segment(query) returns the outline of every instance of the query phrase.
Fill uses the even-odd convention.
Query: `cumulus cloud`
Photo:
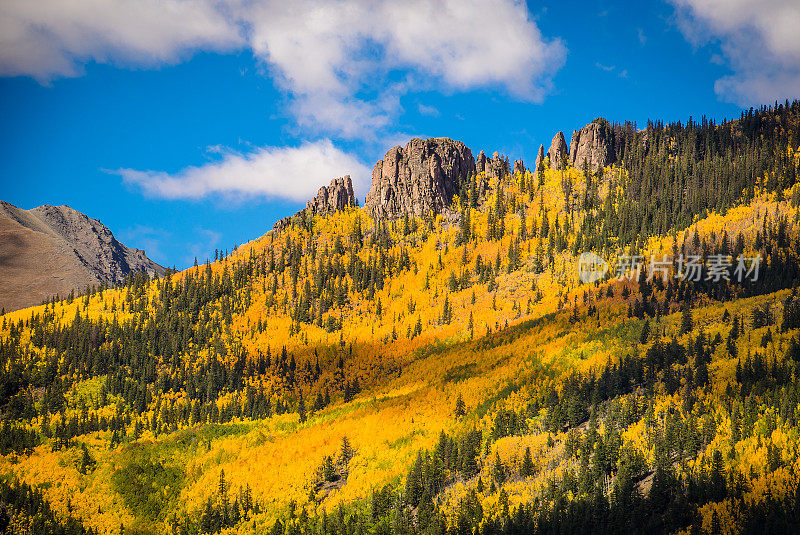
[[[764,0],[757,2],[750,0],[670,0],[677,6],[679,26],[688,40],[696,45],[703,45],[712,40],[718,41],[725,62],[733,72],[715,82],[715,90],[720,97],[744,106],[766,103],[771,101],[797,97],[800,86],[800,5],[796,0]]]
[[[383,127],[399,108],[399,96],[411,89],[433,86],[459,90],[496,86],[503,87],[516,98],[539,102],[550,88],[550,77],[564,62],[565,48],[559,40],[545,41],[523,2],[511,0],[470,1],[456,0],[433,2],[423,0],[395,1],[347,0],[333,3],[299,0],[287,8],[279,9],[269,3],[244,8],[251,26],[251,46],[273,71],[280,84],[295,96],[299,116],[321,121],[322,125],[347,136],[352,122],[364,122],[369,128]],[[415,74],[397,84],[387,84],[386,80],[392,71],[406,69]],[[357,96],[364,91],[377,91],[379,97],[368,104]]]
[[[59,77],[80,75],[83,62],[121,63],[143,66],[154,66],[177,62],[199,49],[222,51],[242,46],[244,39],[240,27],[236,26],[217,2],[210,0],[138,0],[134,2],[123,0],[4,0],[0,5],[0,74],[6,76],[27,75],[46,82]]]
[[[219,194],[230,196],[280,198],[303,202],[314,194],[320,186],[328,184],[332,178],[350,174],[355,188],[360,190],[365,187],[370,172],[368,168],[353,156],[338,149],[328,139],[312,143],[305,143],[297,147],[262,147],[247,153],[243,153],[215,148],[218,159],[201,166],[188,167],[174,174],[149,170],[121,169],[110,172],[122,176],[125,182],[140,187],[146,195],[169,199],[197,199]]]
[[[564,64],[565,48],[560,40],[544,38],[522,0],[408,0],[404,1],[342,0],[330,1],[181,0],[4,0],[0,5],[0,75],[30,75],[42,81],[80,74],[83,63],[91,61],[149,66],[179,61],[199,50],[251,49],[291,98],[291,108],[301,125],[354,138],[386,128],[400,111],[400,96],[415,89],[468,90],[483,87],[499,87],[520,100],[539,102],[551,88],[551,76]]]

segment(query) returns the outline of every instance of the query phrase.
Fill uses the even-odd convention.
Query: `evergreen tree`
[[[533,475],[534,471],[534,467],[532,458],[530,450],[530,447],[526,447],[524,456],[520,472],[523,477],[528,477]]]
[[[681,333],[685,334],[691,332],[693,329],[693,317],[690,305],[686,303],[683,308],[682,314],[681,325]]]
[[[454,413],[456,417],[460,417],[466,415],[466,407],[462,395],[459,393],[456,401]]]

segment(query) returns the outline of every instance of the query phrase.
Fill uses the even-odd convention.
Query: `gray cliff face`
[[[570,164],[577,169],[583,169],[585,164],[591,172],[614,163],[615,156],[613,134],[610,126],[605,119],[598,119],[578,130],[574,131],[570,145]]]
[[[496,178],[500,180],[504,179],[509,173],[509,164],[507,159],[500,156],[496,150],[490,158],[486,157],[483,151],[480,151],[476,159],[476,174],[479,175],[476,182],[477,194],[479,200],[486,195],[490,188],[491,179]],[[515,173],[517,163],[522,164],[521,160],[515,163]]]
[[[332,180],[328,186],[322,186],[318,191],[317,195],[306,203],[306,208],[297,212],[294,217],[301,218],[308,216],[312,217],[316,215],[324,216],[356,205],[354,192],[350,175],[345,175],[344,177],[336,178]],[[292,217],[284,217],[276,222],[272,230],[279,231],[289,226],[292,221]]]
[[[476,174],[485,173],[485,179],[497,178],[501,179],[508,175],[508,161],[500,156],[497,151],[494,152],[491,158],[486,157],[483,151],[480,152],[476,159]],[[523,162],[519,161],[520,165]]]
[[[118,241],[110,230],[99,221],[91,218],[67,206],[55,206],[43,205],[29,211],[71,246],[80,260],[100,281],[112,284],[121,283],[128,274],[134,272],[142,272],[163,274],[165,269],[150,260],[142,250],[129,248]]]
[[[105,225],[67,206],[42,206],[27,211],[0,200],[0,305],[8,311],[39,304],[57,294],[63,297],[75,290],[80,291],[91,285],[112,285],[120,283],[131,273],[141,272],[163,275],[165,269],[149,259],[142,250],[130,248],[119,242]]]
[[[540,164],[544,161],[545,155],[544,148],[543,144],[540,144],[535,162],[534,171],[538,171]]]
[[[446,138],[433,138],[425,140],[416,138],[409,141],[405,147],[398,146],[389,150],[383,158],[374,165],[371,188],[366,198],[366,207],[375,219],[396,219],[406,214],[417,216],[440,213],[449,205],[453,196],[460,190],[460,185],[476,173],[476,166],[471,150],[461,142]]]
[[[547,154],[550,160],[550,167],[553,169],[560,170],[564,168],[565,161],[568,157],[568,148],[562,131],[557,132],[552,141]]]
[[[351,179],[350,175],[345,175],[344,177],[333,179],[329,186],[324,186],[320,188],[316,196],[311,200],[307,202],[306,211],[314,215],[325,215],[351,207],[355,205],[355,198]]]

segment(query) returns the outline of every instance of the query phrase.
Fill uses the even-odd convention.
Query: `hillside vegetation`
[[[549,167],[493,176],[485,193],[478,194],[479,176],[464,182],[444,213],[389,221],[373,220],[366,209],[351,208],[322,217],[297,217],[287,226],[186,270],[160,277],[132,276],[122,285],[3,315],[0,321],[0,428],[0,524],[19,534],[48,522],[68,533],[435,533],[794,532],[800,529],[800,294],[800,102],[744,113],[739,120],[722,124],[614,125],[618,164],[598,170]],[[578,256],[592,250],[610,263],[609,273],[593,284],[578,279]],[[705,264],[699,281],[683,279],[679,256],[699,255]],[[645,257],[641,272],[618,272],[622,255]],[[729,278],[710,276],[714,258],[730,260]],[[651,257],[671,256],[663,276],[647,269]],[[738,260],[759,257],[758,272],[738,273]]]

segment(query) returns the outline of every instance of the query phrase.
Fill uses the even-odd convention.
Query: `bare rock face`
[[[524,174],[525,170],[526,170],[524,164],[523,160],[515,160],[514,165],[513,173],[516,174]]]
[[[290,226],[292,221],[292,217],[284,217],[275,222],[273,226],[273,231],[279,232],[286,228]],[[303,213],[301,211],[297,213]]]
[[[447,138],[415,139],[409,141],[405,147],[398,146],[389,150],[383,159],[376,163],[373,170],[371,188],[366,199],[366,206],[375,219],[395,219],[405,214],[421,216],[431,213],[439,213],[449,206],[453,196],[458,192],[461,184],[469,179],[476,171],[476,164],[470,149],[461,142]]]
[[[495,177],[499,179],[503,179],[508,175],[509,171],[508,159],[501,157],[499,153],[495,151],[491,160],[490,165],[490,169],[487,175]]]
[[[491,158],[486,157],[482,150],[476,159],[476,171],[479,176],[476,183],[478,197],[481,198],[485,196],[490,188],[490,182],[492,178],[504,179],[509,173],[509,163],[507,158],[501,157],[497,151],[494,152]]]
[[[476,159],[476,174],[485,173],[487,170],[487,161],[491,161],[485,155],[483,150],[481,150],[478,155]]]
[[[537,171],[540,165],[540,163],[544,161],[545,156],[544,147],[541,143],[536,158],[534,170]]]
[[[82,291],[89,285],[113,285],[122,282],[128,274],[138,272],[163,275],[165,269],[149,259],[142,250],[130,248],[119,242],[105,225],[67,206],[42,206],[29,210],[24,210],[0,200],[0,305],[8,311],[38,304],[56,294],[63,297],[73,290]]]
[[[563,169],[564,165],[564,160],[568,159],[568,149],[563,132],[557,132],[552,141],[547,154],[550,160],[550,168],[558,170]]]
[[[121,283],[130,272],[164,273],[164,269],[150,260],[143,250],[129,248],[118,241],[109,229],[99,221],[91,218],[67,206],[57,206],[44,205],[29,211],[70,244],[82,262],[99,280],[110,284]]]
[[[332,180],[328,186],[322,186],[318,191],[317,195],[306,203],[306,208],[299,211],[292,217],[284,217],[277,221],[273,226],[273,230],[278,232],[286,228],[291,225],[293,219],[305,219],[306,216],[312,216],[319,215],[324,216],[356,205],[356,203],[350,175],[345,175],[344,177],[336,178]]]
[[[585,164],[591,172],[613,163],[615,158],[614,141],[613,132],[607,120],[600,118],[580,129],[573,132],[570,148],[570,155],[569,159],[572,166],[581,170]]]
[[[480,151],[476,160],[476,170],[477,174],[484,173],[487,179],[492,178],[504,178],[508,173],[508,164],[507,160],[501,157],[496,150],[491,158],[486,157],[483,151]]]
[[[311,200],[307,202],[306,211],[314,215],[324,215],[355,206],[355,198],[350,175],[345,175],[344,177],[333,179],[329,186],[324,186],[320,188],[317,195]]]

